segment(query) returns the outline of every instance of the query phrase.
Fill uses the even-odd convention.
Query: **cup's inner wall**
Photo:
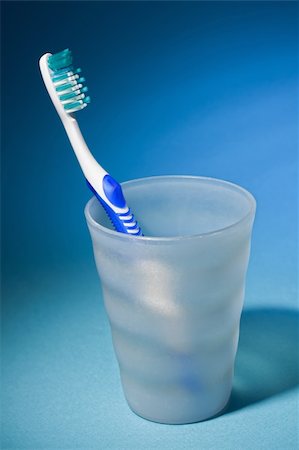
[[[240,221],[254,209],[254,199],[248,192],[235,185],[219,180],[197,177],[177,177],[154,177],[131,181],[123,184],[123,190],[127,203],[134,213],[140,225],[145,236],[160,237],[186,236],[212,232],[228,227]],[[113,228],[101,205],[96,200],[91,202],[89,211],[92,218],[99,224],[109,229]]]

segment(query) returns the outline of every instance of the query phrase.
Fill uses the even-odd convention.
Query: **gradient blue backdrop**
[[[293,2],[7,2],[2,4],[2,281],[4,297],[2,305],[3,448],[54,449],[219,449],[296,449],[298,368],[297,361],[298,318],[296,290],[297,216],[298,50],[298,4]],[[130,412],[123,397],[104,310],[83,210],[89,195],[80,170],[58,118],[43,86],[38,69],[38,58],[46,51],[56,52],[66,47],[71,48],[88,81],[93,103],[78,116],[87,142],[101,164],[120,181],[159,174],[192,174],[222,178],[242,185],[255,195],[258,204],[233,396],[226,414],[212,421],[180,427],[164,426],[145,421]]]

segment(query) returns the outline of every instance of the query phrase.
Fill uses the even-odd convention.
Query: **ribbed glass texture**
[[[150,420],[163,423],[178,424],[204,420],[220,412],[228,401],[231,391],[235,356],[238,344],[240,316],[243,304],[245,281],[250,249],[251,234],[256,205],[253,196],[241,187],[224,181],[201,177],[166,176],[140,179],[123,183],[123,190],[128,204],[133,210],[145,236],[133,237],[113,231],[100,204],[93,197],[87,204],[85,213],[92,240],[96,264],[102,285],[106,310],[110,321],[114,347],[119,365],[124,393],[131,409],[139,415]]]

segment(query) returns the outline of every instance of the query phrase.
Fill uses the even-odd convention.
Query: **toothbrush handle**
[[[40,58],[39,64],[43,80],[55,108],[61,120],[85,177],[89,187],[103,206],[111,220],[117,231],[134,235],[138,235],[142,234],[140,229],[125,201],[121,187],[100,165],[95,159],[87,146],[77,122],[73,115],[65,110],[58,96],[49,71],[48,60],[53,54],[47,53]]]
[[[90,152],[84,139],[76,119],[71,116],[68,120],[62,121],[69,138],[79,163],[85,176],[88,186],[102,205],[111,221],[117,231],[133,235],[143,235],[131,211],[128,207],[124,198],[120,184],[103,169]]]
[[[141,230],[131,211],[128,207],[124,198],[120,184],[109,175],[105,175],[103,182],[103,188],[105,195],[100,196],[87,179],[86,181],[88,186],[99,201],[103,207],[115,229],[120,232],[137,236],[143,235]],[[123,209],[121,212],[116,212],[115,207]]]

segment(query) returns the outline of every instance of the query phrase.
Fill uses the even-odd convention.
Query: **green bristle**
[[[59,92],[61,92],[67,89],[69,89],[73,87],[74,87],[74,85],[70,83],[66,83],[68,84],[59,85],[61,86],[56,87],[56,91]]]
[[[88,91],[87,86],[79,88],[79,85],[85,82],[85,78],[81,76],[69,82],[69,77],[82,73],[80,68],[74,69],[73,64],[72,52],[68,49],[64,50],[48,57],[48,65],[51,71],[52,71],[51,76],[53,82],[57,93],[61,102],[67,102],[62,104],[66,112],[72,113],[80,110],[90,102],[90,97],[88,96],[81,99],[80,95]],[[72,74],[68,75],[69,71]]]
[[[69,100],[70,99],[80,94],[77,94],[74,90],[73,92],[65,94],[60,95],[59,97],[61,101]],[[80,88],[80,93],[84,93],[88,91],[88,89],[89,88],[85,87],[81,89]]]
[[[66,49],[62,51],[53,55],[49,56],[48,60],[48,64],[50,68],[53,72],[56,72],[68,67],[72,66],[73,59],[72,56],[70,49]]]
[[[52,78],[53,82],[56,82],[54,83],[61,81],[66,78],[68,77],[68,72],[71,72],[68,70],[67,69],[64,73],[56,75],[53,75]],[[81,69],[79,68],[75,69],[77,70],[73,70],[71,71],[73,74],[74,75],[81,73]]]
[[[81,106],[82,103],[80,102],[76,102],[78,101],[75,102],[66,104],[65,106],[64,104],[64,109],[66,110],[70,110]]]
[[[67,74],[68,72],[63,73],[65,74],[54,76],[52,78],[53,82],[56,82],[54,83],[61,81],[65,79],[67,79],[68,75]]]
[[[61,95],[59,97],[61,101],[69,100],[70,99],[77,96],[78,95],[80,94],[76,94],[73,90],[73,92]]]
[[[76,108],[81,109],[82,103],[82,102],[87,104],[90,103],[91,100],[89,96],[87,97],[86,97],[80,101],[75,101],[71,103],[66,104],[65,103],[64,108],[66,111],[75,109]]]

